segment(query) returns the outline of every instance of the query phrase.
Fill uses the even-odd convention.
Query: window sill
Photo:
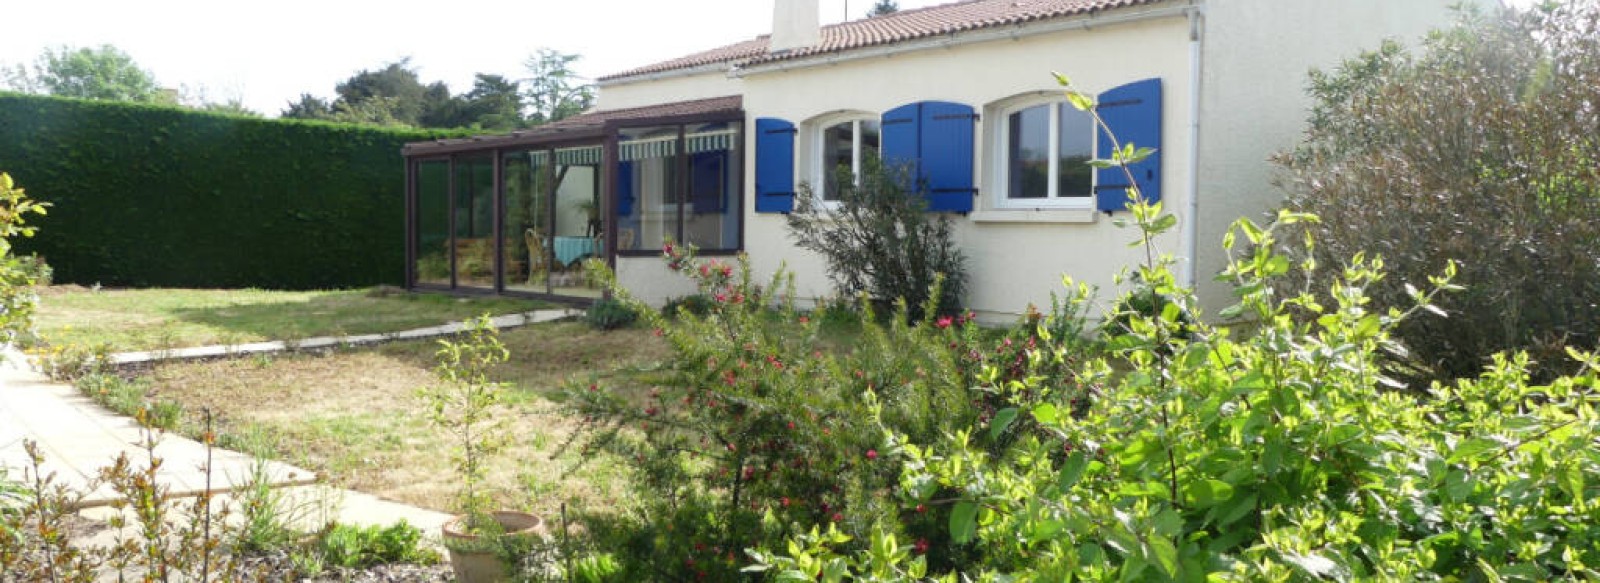
[[[1099,213],[1093,209],[1052,209],[1044,208],[1022,209],[993,209],[971,212],[968,217],[974,222],[983,223],[1070,223],[1083,224],[1096,222]]]

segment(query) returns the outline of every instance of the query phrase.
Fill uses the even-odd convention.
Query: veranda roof
[[[641,126],[699,118],[742,115],[742,96],[726,96],[663,104],[642,107],[589,112],[538,127],[506,134],[407,143],[401,151],[405,157],[414,157],[489,149],[546,146],[583,141],[593,141],[605,137],[620,127]]]

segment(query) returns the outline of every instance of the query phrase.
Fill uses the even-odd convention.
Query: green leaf
[[[1058,409],[1052,403],[1042,403],[1033,409],[1032,414],[1039,423],[1043,425],[1055,425],[1059,419]]]
[[[1584,488],[1585,480],[1581,464],[1577,463],[1569,463],[1562,471],[1560,475],[1561,485],[1568,495],[1572,497],[1577,504],[1582,505],[1585,500],[1585,495]]]
[[[1177,218],[1175,215],[1167,214],[1161,216],[1154,221],[1149,229],[1151,232],[1162,233],[1167,231],[1174,227],[1177,223]]]
[[[1149,539],[1147,546],[1150,555],[1169,578],[1177,578],[1179,573],[1178,551],[1171,541],[1164,537],[1156,536]]]
[[[1471,460],[1475,460],[1488,453],[1496,451],[1501,447],[1499,442],[1485,438],[1472,438],[1460,442],[1448,456],[1447,461],[1453,464]]]
[[[1067,94],[1068,100],[1074,108],[1080,111],[1088,111],[1095,108],[1095,100],[1092,98],[1082,93],[1070,90]]]
[[[1234,487],[1229,483],[1213,479],[1190,481],[1185,487],[1184,496],[1188,503],[1196,509],[1203,509],[1208,508],[1229,500],[1234,496]]]
[[[1255,508],[1257,500],[1257,494],[1252,493],[1244,496],[1232,498],[1218,505],[1215,509],[1217,517],[1217,525],[1225,527],[1232,524],[1246,517]]]
[[[991,438],[996,439],[1003,433],[1016,418],[1019,410],[1016,408],[1008,408],[997,411],[990,427]]]
[[[949,524],[953,541],[959,544],[964,544],[972,539],[976,531],[976,518],[979,507],[976,502],[964,501],[956,504],[950,518]]]
[[[1089,461],[1082,451],[1075,450],[1067,457],[1058,474],[1058,489],[1064,493],[1068,491],[1081,479]]]
[[[1305,555],[1294,553],[1286,553],[1282,556],[1288,563],[1315,578],[1323,578],[1331,576],[1340,571],[1339,565],[1330,559],[1314,553]]]

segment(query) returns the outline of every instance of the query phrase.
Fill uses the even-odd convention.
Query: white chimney
[[[775,0],[774,22],[770,42],[769,51],[775,53],[814,46],[820,43],[820,16],[818,0]]]

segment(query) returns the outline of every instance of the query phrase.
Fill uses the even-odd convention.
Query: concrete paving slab
[[[101,469],[111,466],[120,455],[126,455],[137,467],[147,463],[147,455],[140,447],[145,433],[130,419],[100,407],[72,387],[51,382],[36,373],[11,365],[0,366],[0,414],[7,420],[4,440],[0,442],[0,463],[13,477],[32,473],[31,462],[23,442],[34,441],[44,461],[40,464],[43,474],[83,495],[82,506],[104,505],[117,497],[110,487],[98,482]],[[156,475],[175,493],[191,493],[205,488],[204,474],[199,468],[206,462],[206,448],[201,443],[173,434],[159,435],[154,454],[163,462]],[[212,448],[212,490],[228,491],[247,482],[258,460],[247,454]],[[315,483],[314,473],[281,462],[262,462],[262,476],[274,485]]]

